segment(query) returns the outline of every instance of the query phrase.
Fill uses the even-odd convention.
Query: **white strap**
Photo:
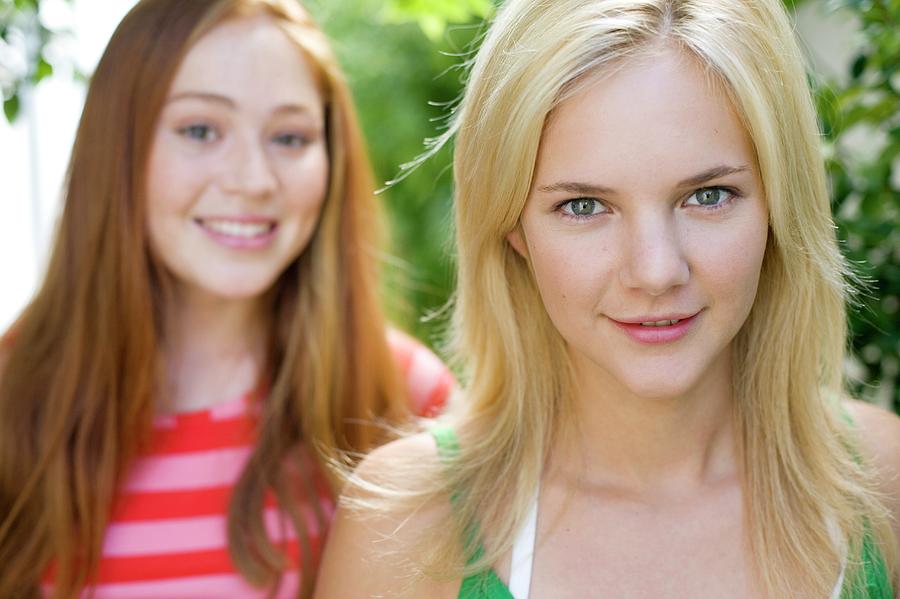
[[[841,546],[845,545],[841,541],[842,536],[836,520],[832,517],[826,519],[826,527],[833,542]],[[847,560],[846,557],[846,550],[843,550],[844,556],[842,559],[842,564],[841,569],[837,583],[829,599],[840,599],[840,597],[842,592]]]
[[[833,591],[831,595],[830,599],[840,599],[842,591],[844,578],[845,577],[846,561],[842,566],[842,568],[836,586]]]
[[[536,492],[530,509],[517,535],[512,549],[511,566],[508,587],[514,599],[528,599],[530,589],[535,541],[539,493],[539,487]]]

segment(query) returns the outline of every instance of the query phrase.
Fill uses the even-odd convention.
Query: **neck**
[[[235,300],[215,297],[197,290],[179,288],[166,311],[163,353],[166,372],[166,398],[161,410],[179,412],[199,409],[231,400],[255,388],[260,378],[266,357],[267,323],[265,302],[259,297]]]
[[[624,492],[662,494],[679,492],[736,476],[737,466],[733,414],[731,367],[730,356],[724,356],[695,387],[676,396],[646,398],[635,395],[597,371],[596,367],[575,369],[576,408],[577,412],[575,434],[567,435],[558,452],[563,460],[553,460],[556,469],[563,477],[573,477],[583,485],[615,488]]]

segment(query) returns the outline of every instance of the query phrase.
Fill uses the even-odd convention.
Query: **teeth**
[[[645,322],[639,323],[643,326],[650,327],[655,327],[670,326],[678,323],[681,320],[662,320],[660,321]]]
[[[272,230],[272,223],[253,223],[224,220],[205,220],[201,223],[206,228],[218,233],[233,237],[246,238],[251,238],[266,234]]]

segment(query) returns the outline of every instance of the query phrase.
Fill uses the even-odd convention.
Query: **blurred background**
[[[900,3],[896,0],[785,0],[796,16],[797,30],[809,58],[810,76],[821,118],[822,148],[831,178],[833,207],[843,248],[866,284],[851,311],[852,356],[846,368],[859,396],[900,412],[900,48]],[[0,80],[5,118],[0,118],[0,332],[7,327],[27,302],[40,280],[60,207],[60,190],[84,96],[86,83],[117,23],[132,6],[135,0],[0,0]],[[379,182],[397,179],[402,166],[423,153],[425,140],[441,132],[449,106],[460,94],[465,56],[474,48],[494,7],[493,0],[306,0],[306,4],[331,37],[354,92]],[[393,321],[431,344],[439,343],[448,312],[444,308],[452,291],[451,200],[450,152],[444,149],[381,194],[389,213],[393,245],[386,259],[385,294]]]

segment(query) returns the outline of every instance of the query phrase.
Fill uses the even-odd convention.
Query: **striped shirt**
[[[225,531],[230,494],[254,446],[256,429],[250,394],[204,410],[163,416],[155,419],[151,441],[134,463],[113,508],[91,597],[98,599],[229,598],[268,598],[268,589],[254,588],[239,575],[229,556]],[[441,411],[453,385],[452,375],[435,355],[407,335],[392,330],[388,341],[406,381],[416,413],[429,416]],[[286,553],[289,565],[274,598],[297,597],[299,585],[299,543],[292,528],[271,494],[265,500],[264,519],[271,540]],[[324,476],[308,451],[301,449],[301,460],[312,474],[322,512],[329,521],[334,511],[334,501]],[[301,505],[314,558],[318,557],[324,538],[312,506]]]

